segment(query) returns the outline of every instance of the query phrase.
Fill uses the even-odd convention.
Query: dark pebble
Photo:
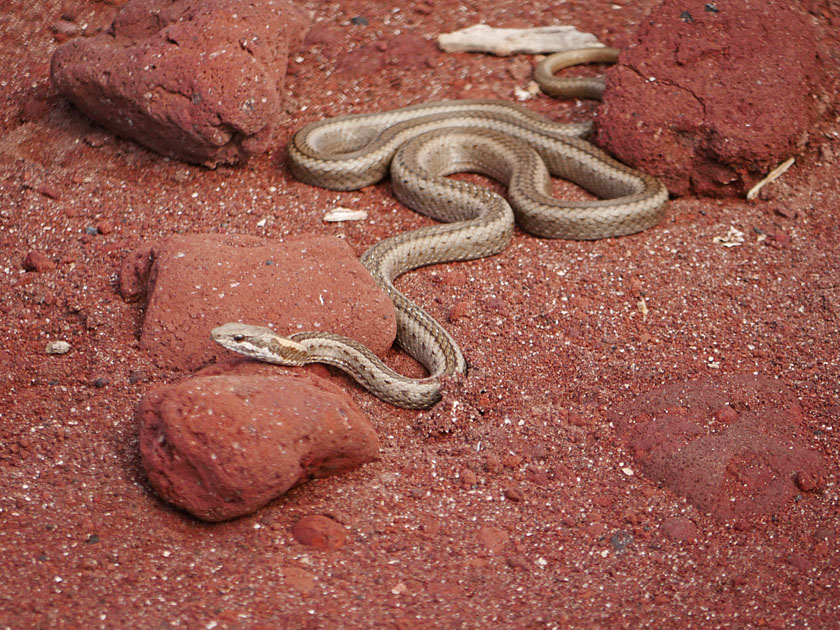
[[[99,233],[98,229],[97,228],[92,226],[89,226],[85,228],[85,233],[91,235],[98,235]]]
[[[351,21],[354,25],[358,25],[367,26],[369,23],[368,19],[363,16],[356,16],[351,19]]]
[[[135,370],[130,372],[129,377],[129,384],[135,384],[142,381],[146,378],[145,373],[141,370]]]
[[[628,546],[632,544],[634,540],[633,536],[630,532],[619,530],[610,537],[610,543],[613,548],[618,551],[624,551]]]

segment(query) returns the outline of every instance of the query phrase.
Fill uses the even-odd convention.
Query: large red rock
[[[251,513],[294,486],[309,480],[347,471],[376,459],[378,451],[378,438],[363,414],[339,387],[326,380],[305,372],[287,373],[273,366],[261,366],[259,374],[199,376],[177,384],[158,387],[143,397],[137,413],[142,464],[156,493],[165,500],[203,520],[222,521]]]
[[[827,461],[809,446],[809,433],[797,398],[778,380],[755,375],[733,375],[725,377],[669,384],[640,396],[612,410],[609,417],[643,472],[706,511],[721,519],[743,519],[779,511],[798,493],[820,490],[828,476]]]
[[[816,96],[821,92],[821,70],[816,47],[816,37],[809,18],[782,0],[730,0],[726,2],[706,2],[702,0],[666,0],[641,23],[635,43],[621,53],[619,63],[608,71],[603,103],[597,114],[594,141],[626,163],[661,179],[672,194],[742,195],[773,168],[802,148],[818,109]]]
[[[51,76],[57,88],[88,116],[119,135],[130,138],[162,154],[211,167],[221,163],[236,163],[268,149],[284,117],[282,109],[288,53],[299,49],[311,19],[310,14],[287,0],[262,0],[247,2],[236,0],[133,0],[122,8],[107,31],[94,37],[75,39],[59,47],[52,58]]]
[[[139,343],[160,367],[189,371],[197,369],[220,357],[237,356],[212,342],[210,329],[228,322],[241,322],[274,327],[278,332],[287,334],[311,330],[329,331],[353,337],[381,356],[390,348],[396,336],[396,323],[393,305],[344,242],[331,237],[306,237],[288,241],[269,240],[250,236],[206,234],[172,236],[162,242],[140,248],[124,261],[120,276],[120,286],[123,297],[133,301],[145,299],[146,305]]]

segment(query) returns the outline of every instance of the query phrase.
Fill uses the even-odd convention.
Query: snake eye
[[[233,340],[237,342],[240,342],[244,340],[245,336],[242,334],[236,334],[233,336]]]

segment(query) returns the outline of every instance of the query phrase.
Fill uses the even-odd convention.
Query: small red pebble
[[[524,494],[518,486],[513,485],[509,485],[504,488],[503,493],[506,498],[511,501],[518,502],[524,500]]]
[[[477,475],[471,470],[465,467],[464,469],[460,471],[460,476],[461,484],[466,487],[471,487],[475,485],[478,481]]]
[[[502,464],[506,467],[511,469],[515,469],[519,467],[523,461],[521,456],[515,455],[508,455],[502,460]]]
[[[765,240],[766,244],[777,249],[782,249],[789,245],[791,241],[791,237],[787,234],[781,231],[777,231],[769,238]]]
[[[585,418],[580,414],[576,412],[570,412],[568,416],[568,420],[571,425],[582,427],[587,426],[587,422]]]
[[[50,271],[56,268],[56,264],[45,254],[42,252],[33,250],[28,253],[24,259],[22,265],[23,269],[27,271],[38,272]]]
[[[502,465],[501,461],[497,455],[491,453],[486,456],[485,461],[485,468],[487,472],[494,473],[499,473],[502,469]]]
[[[796,209],[785,206],[779,206],[775,208],[775,212],[780,215],[784,217],[790,219],[796,219],[798,214]]]
[[[810,473],[805,471],[797,471],[795,478],[795,483],[800,490],[804,492],[812,492],[818,489],[820,485],[820,480]]]
[[[59,190],[55,187],[51,185],[45,184],[46,185],[37,186],[35,189],[38,193],[48,198],[56,200],[60,199],[61,194]]]
[[[737,412],[730,405],[724,405],[716,411],[714,413],[715,420],[727,425],[736,421],[739,417]]]
[[[598,538],[602,536],[606,533],[607,529],[606,525],[603,523],[597,522],[599,523],[592,523],[584,528],[588,535],[594,538]]]
[[[473,305],[470,301],[464,300],[460,300],[450,310],[448,318],[450,322],[454,323],[465,317],[469,317],[471,312],[473,309]]]
[[[347,537],[347,531],[341,524],[325,516],[319,515],[310,515],[302,518],[294,525],[292,532],[296,540],[302,544],[322,550],[335,550],[345,545]]]
[[[516,569],[529,570],[529,564],[526,558],[520,555],[511,555],[506,558],[506,562],[509,567]]]
[[[697,535],[697,527],[690,519],[682,517],[671,517],[664,520],[661,527],[664,535],[671,540],[680,541],[692,541],[696,539]]]
[[[599,495],[601,496],[596,496],[593,500],[594,503],[599,506],[604,508],[609,507],[613,504],[613,498],[607,495]]]

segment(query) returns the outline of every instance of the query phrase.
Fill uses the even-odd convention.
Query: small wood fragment
[[[522,53],[528,54],[549,53],[578,48],[603,46],[593,34],[578,31],[574,26],[562,25],[519,29],[509,28],[497,28],[482,24],[477,24],[470,27],[449,33],[439,34],[438,45],[445,52],[486,52],[501,56],[506,56]]]

